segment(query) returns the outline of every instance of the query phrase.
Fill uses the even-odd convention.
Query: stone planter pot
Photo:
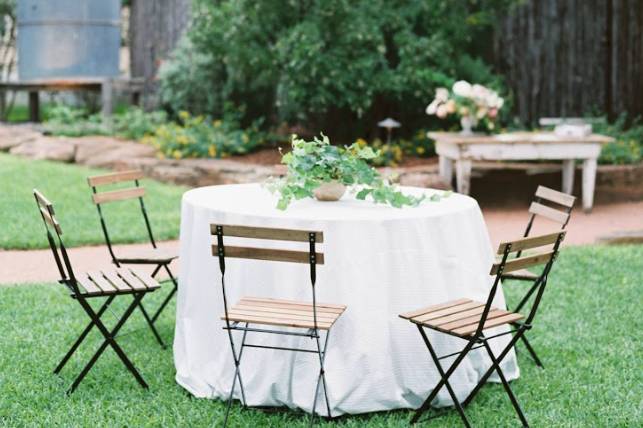
[[[338,201],[344,194],[346,190],[346,186],[341,183],[337,181],[332,181],[330,182],[321,184],[319,187],[314,190],[314,194],[316,199],[320,201]]]

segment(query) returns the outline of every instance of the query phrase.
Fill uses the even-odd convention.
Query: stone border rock
[[[601,236],[597,238],[596,242],[609,245],[639,244],[643,244],[643,230],[635,230],[633,231],[620,231],[612,233],[608,235]]]
[[[159,159],[154,148],[140,143],[103,136],[89,136],[76,138],[47,136],[29,125],[5,125],[0,125],[0,151],[7,151],[12,154],[32,159],[50,160],[116,170],[141,169],[147,176],[160,181],[189,186],[258,182],[264,181],[267,177],[284,175],[285,170],[282,165],[271,166],[251,164],[228,159],[185,159],[179,160]],[[406,168],[382,168],[385,175],[394,177],[400,184],[423,187],[448,188],[438,177],[436,165]]]
[[[116,170],[133,169],[142,169],[146,175],[160,181],[189,186],[258,182],[264,181],[267,177],[284,175],[285,170],[282,165],[267,166],[247,163],[229,159],[185,159],[179,160],[159,159],[153,147],[135,142],[104,136],[90,136],[75,138],[45,136],[35,124],[12,125],[8,124],[0,124],[0,151],[7,151],[12,154],[34,159],[43,159]],[[635,199],[643,196],[643,165],[599,165],[597,180],[597,190],[608,190],[618,198]],[[450,184],[443,183],[439,178],[437,163],[410,167],[383,168],[379,169],[384,175],[403,185],[444,189],[451,189]]]

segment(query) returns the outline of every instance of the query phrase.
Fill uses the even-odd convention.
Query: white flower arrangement
[[[471,128],[476,126],[482,121],[487,129],[492,132],[495,128],[495,121],[501,108],[504,104],[504,100],[497,92],[478,84],[471,85],[468,81],[461,80],[454,83],[450,92],[447,88],[437,88],[434,100],[427,107],[425,112],[429,115],[434,115],[442,119],[448,117],[449,115],[456,114],[460,117],[464,132],[471,133]]]

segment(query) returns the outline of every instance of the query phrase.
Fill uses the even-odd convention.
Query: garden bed
[[[194,158],[183,159],[159,158],[155,147],[141,143],[107,136],[57,137],[43,135],[37,127],[26,125],[2,125],[0,129],[0,150],[31,159],[43,159],[117,170],[137,168],[142,169],[148,177],[169,183],[191,186],[254,182],[263,181],[269,177],[283,174],[285,170],[279,163],[281,158],[278,145],[262,148],[248,154],[229,156],[222,159]],[[559,187],[560,175],[554,164],[534,164],[524,163],[508,165],[488,162],[474,165],[474,175],[487,177],[474,182],[472,194],[476,198],[490,194],[494,194],[511,199],[532,194],[523,190],[534,188],[538,183],[548,185],[555,188]],[[597,179],[597,201],[630,200],[639,200],[643,198],[643,163],[629,165],[599,165]],[[404,156],[396,167],[380,167],[384,174],[394,177],[401,184],[421,187],[450,188],[449,183],[443,183],[438,176],[437,157]],[[282,145],[284,151],[290,146]],[[581,180],[575,180],[578,186]]]

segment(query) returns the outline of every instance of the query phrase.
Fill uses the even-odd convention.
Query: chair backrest
[[[547,278],[565,235],[565,231],[530,237],[526,237],[512,241],[503,242],[499,245],[497,253],[502,255],[501,260],[492,265],[490,275],[495,275],[495,279],[487,300],[476,334],[481,335],[485,323],[503,273],[506,273],[538,265],[545,265],[544,269],[535,282],[536,286],[536,295],[525,323],[529,324],[533,321],[547,282]],[[510,259],[512,253],[519,253],[525,250],[533,250],[540,249],[539,253]],[[543,247],[548,247],[544,251]]]
[[[540,216],[561,225],[560,230],[564,230],[568,224],[575,201],[575,197],[571,195],[551,189],[545,186],[539,185],[535,193],[534,198],[529,208],[530,218],[523,234],[524,237],[529,236],[535,220],[536,216]],[[519,250],[515,257],[520,257],[521,253]]]
[[[156,249],[156,245],[145,206],[143,198],[146,192],[145,188],[140,186],[139,182],[144,176],[142,171],[138,170],[131,170],[90,177],[87,178],[88,183],[92,190],[92,201],[96,205],[107,246],[113,260],[117,260],[113,251],[111,240],[109,235],[101,205],[113,202],[134,199],[138,199],[141,211],[151,244]],[[128,188],[105,191],[99,191],[99,186],[111,185],[129,181],[133,182],[133,186]]]
[[[286,262],[308,264],[310,268],[310,276],[312,291],[314,322],[315,330],[317,329],[317,310],[315,286],[316,280],[316,265],[324,265],[324,254],[316,251],[316,243],[323,243],[323,232],[292,229],[258,227],[234,225],[211,224],[211,235],[216,237],[216,243],[212,245],[212,255],[218,257],[222,278],[222,290],[227,324],[229,324],[228,317],[228,306],[225,285],[225,258],[231,258],[252,259],[257,260]],[[284,241],[308,243],[308,251],[298,250],[290,250],[271,248],[261,248],[246,246],[233,246],[225,245],[224,236],[230,237],[276,241]]]
[[[561,224],[561,229],[565,228],[568,222],[576,199],[574,196],[551,189],[544,186],[538,186],[534,199],[529,208],[531,215],[530,225],[532,223],[535,216],[539,215],[557,223]],[[525,235],[528,236],[528,230]]]
[[[78,290],[72,266],[65,246],[61,235],[63,234],[62,228],[56,217],[53,205],[40,191],[34,188],[33,192],[39,212],[44,223],[48,242],[61,277],[60,282],[68,286],[73,293],[78,294]]]

